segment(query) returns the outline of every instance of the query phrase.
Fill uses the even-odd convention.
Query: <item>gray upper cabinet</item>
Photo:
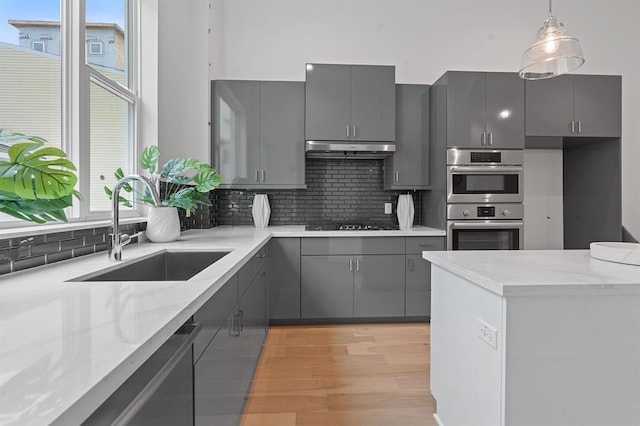
[[[222,188],[305,188],[304,157],[304,82],[270,82],[231,80],[218,80],[213,83],[212,106],[212,115],[213,163],[223,178]]]
[[[291,186],[304,185],[305,181],[304,114],[304,82],[286,82],[262,81],[261,86],[261,113],[260,128],[261,142],[260,146],[261,184],[269,186]]]
[[[459,72],[455,71],[446,73],[447,105],[447,147],[499,149],[524,149],[524,82],[514,73]]]
[[[258,183],[257,174],[260,169],[260,81],[216,81],[213,87],[213,150],[213,165],[223,178],[222,186],[246,186]]]
[[[385,159],[384,180],[384,190],[423,189],[429,188],[429,85],[399,84],[396,87],[396,152],[391,156]]]
[[[391,141],[395,140],[395,67],[391,66],[308,64],[307,63],[305,93],[305,139],[310,140],[336,140]]]
[[[556,78],[526,82],[526,121],[525,132],[527,136],[575,136],[598,137],[621,137],[621,76],[591,75],[564,75]]]

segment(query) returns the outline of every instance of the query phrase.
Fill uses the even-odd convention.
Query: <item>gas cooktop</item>
[[[309,231],[360,231],[383,230],[398,230],[400,226],[392,224],[358,224],[360,223],[352,224],[332,223],[324,224],[314,224],[306,225],[305,229]]]

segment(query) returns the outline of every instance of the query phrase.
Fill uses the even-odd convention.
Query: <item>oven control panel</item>
[[[499,204],[451,204],[447,205],[447,220],[474,219],[491,219],[495,220],[506,219],[524,219],[524,207],[522,203],[501,203]]]
[[[481,150],[465,149],[451,148],[447,150],[447,165],[489,166],[492,165],[523,165],[524,157],[523,150],[495,150],[479,149]]]

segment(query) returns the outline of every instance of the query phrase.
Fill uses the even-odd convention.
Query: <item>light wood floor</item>
[[[304,326],[279,326],[270,328],[243,417],[243,426],[293,426],[297,425],[402,426],[437,426],[431,414],[435,411],[435,402],[429,390],[429,324],[363,324],[359,325]]]

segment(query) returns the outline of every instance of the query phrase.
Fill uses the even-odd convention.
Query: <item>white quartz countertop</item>
[[[177,242],[163,244],[145,243],[124,247],[123,263],[161,250],[230,251],[226,256],[187,281],[149,282],[66,282],[71,279],[113,266],[104,252],[6,275],[0,277],[0,424],[30,425],[51,424],[64,425],[79,424],[105,400],[232,276],[273,237],[445,236],[445,231],[419,226],[405,231],[305,231],[303,226],[270,227],[265,229],[244,226],[185,231]]]
[[[640,293],[640,266],[620,264],[591,258],[588,250],[517,250],[513,251],[439,251],[423,252],[423,258],[490,291],[502,296],[569,295],[593,293],[600,294]]]

